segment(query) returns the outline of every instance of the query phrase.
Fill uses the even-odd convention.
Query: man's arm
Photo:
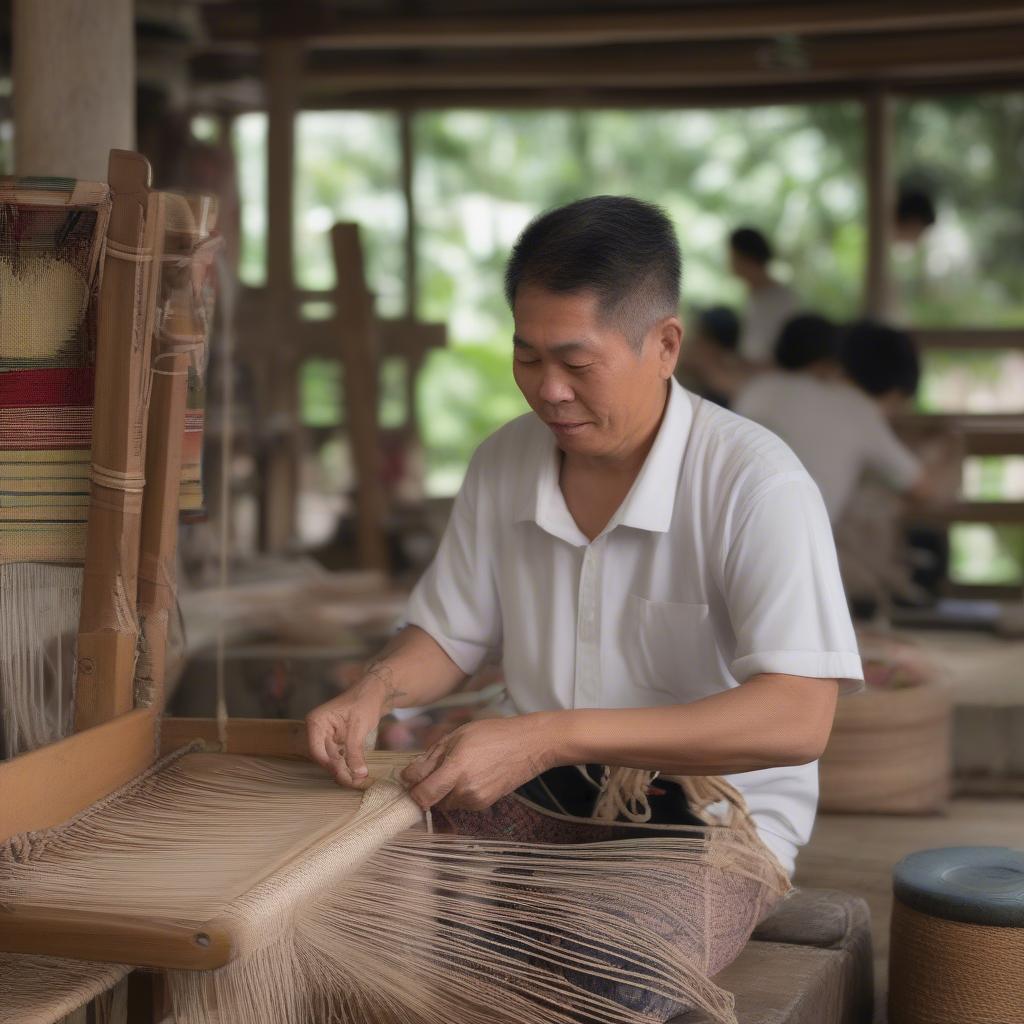
[[[829,737],[838,694],[838,682],[832,680],[762,673],[740,686],[688,704],[654,708],[611,710],[581,710],[570,712],[560,726],[560,764],[605,763],[657,770],[670,774],[719,775],[811,762],[821,755]]]
[[[318,707],[307,716],[307,733],[311,758],[329,770],[342,784],[359,786],[365,784],[368,777],[364,753],[365,742],[383,716],[395,708],[429,704],[450,693],[466,676],[429,634],[415,626],[405,626],[367,666],[361,679],[339,696]]]
[[[416,801],[426,808],[440,802],[446,808],[484,809],[543,770],[561,765],[594,763],[629,766],[681,775],[729,774],[812,761],[821,755],[829,736],[838,693],[836,680],[761,673],[738,687],[683,705],[633,709],[588,709],[534,713],[510,719],[478,721],[451,733],[405,769],[403,775]]]

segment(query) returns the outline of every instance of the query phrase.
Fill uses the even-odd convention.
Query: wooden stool
[[[956,847],[919,852],[904,858],[894,869],[894,900],[890,949],[889,1024],[1024,1024],[1024,851],[995,847]]]

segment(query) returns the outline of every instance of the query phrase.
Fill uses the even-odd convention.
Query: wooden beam
[[[0,841],[21,833],[48,829],[67,821],[87,807],[125,785],[152,765],[156,756],[156,709],[140,708],[90,729],[0,764]]]
[[[263,394],[278,432],[271,441],[264,465],[261,510],[261,544],[269,552],[283,552],[293,540],[298,478],[296,434],[298,427],[297,365],[290,343],[293,314],[293,244],[294,137],[302,53],[289,41],[274,41],[267,47],[266,58],[268,108],[267,229],[267,312],[276,343],[264,362]]]
[[[356,470],[356,535],[360,568],[388,571],[390,562],[384,525],[387,514],[387,500],[381,475],[378,411],[379,378],[379,357],[373,300],[366,283],[364,258],[358,224],[338,223],[330,231],[337,277],[335,329],[338,335],[343,366],[346,428],[352,460]]]
[[[160,738],[162,754],[171,753],[197,740],[217,748],[223,753],[292,758],[309,758],[305,723],[301,721],[274,719],[270,720],[229,718],[227,724],[227,749],[220,748],[217,720],[210,718],[188,718],[166,717],[162,720]]]
[[[565,13],[355,16],[321,11],[305,14],[289,9],[287,15],[269,22],[249,3],[221,3],[206,7],[205,18],[210,37],[207,50],[238,50],[260,44],[270,34],[302,39],[309,48],[344,50],[377,49],[582,47],[665,41],[703,41],[734,38],[772,38],[784,35],[823,35],[886,31],[925,31],[937,28],[960,28],[1016,24],[1024,21],[1021,3],[1010,0],[965,4],[959,0],[935,0],[928,4],[874,0],[845,3],[734,3],[725,12],[717,5],[694,6],[687,9],[597,11]]]
[[[208,923],[197,927],[179,922],[85,911],[58,910],[5,904],[0,906],[0,950],[11,953],[40,955],[123,964],[156,969],[212,970],[225,965],[237,954],[235,944],[228,931]]]
[[[916,522],[950,523],[954,522],[977,523],[1019,524],[1024,525],[1024,502],[1014,501],[962,501],[953,504],[931,507],[923,506],[914,509],[911,519]]]
[[[445,346],[447,339],[446,324],[439,323],[409,322],[403,318],[377,319],[378,354],[381,359],[396,356],[407,357],[413,349],[431,349]],[[333,319],[299,321],[294,328],[293,347],[305,357],[314,356],[338,358],[338,328]],[[324,298],[333,293],[318,293]],[[254,330],[258,330],[258,325],[254,325]]]
[[[950,329],[911,329],[916,343],[921,349],[963,349],[979,351],[1005,349],[1024,349],[1024,330],[980,328],[974,329],[967,327]]]
[[[416,63],[324,56],[313,63],[303,79],[303,100],[315,101],[318,95],[329,92],[384,90],[415,93],[426,90],[549,89],[636,89],[785,84],[811,81],[821,83],[884,78],[898,81],[922,76],[945,77],[1024,71],[1024,28],[1013,26],[1000,30],[993,29],[825,39],[656,45],[620,48],[604,52],[585,51],[551,54],[424,57]]]

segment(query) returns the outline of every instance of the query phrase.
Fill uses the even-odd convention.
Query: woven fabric
[[[0,563],[23,561],[82,561],[88,504],[99,263],[110,205],[107,187],[59,179],[0,179]]]

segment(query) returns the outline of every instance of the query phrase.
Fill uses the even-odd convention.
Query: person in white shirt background
[[[916,392],[918,373],[917,357],[911,339],[903,333],[865,321],[851,327],[844,336],[826,318],[813,314],[802,314],[790,319],[781,330],[774,352],[775,370],[760,374],[740,390],[733,403],[734,411],[767,427],[789,445],[820,488],[831,522],[839,521],[862,475],[872,472],[894,490],[918,501],[930,496],[926,469],[895,433],[888,419]]]
[[[771,366],[774,344],[785,322],[798,311],[800,303],[794,291],[773,276],[770,269],[774,254],[771,244],[763,233],[752,227],[740,227],[729,235],[729,259],[731,271],[747,286],[748,296],[742,319],[742,328],[738,351],[742,359],[755,368]]]
[[[406,625],[350,689],[312,712],[307,718],[310,754],[344,785],[367,785],[364,745],[383,715],[395,708],[422,707],[453,691],[494,650],[500,651],[507,693],[497,716],[466,723],[419,756],[402,774],[416,802],[445,812],[486,809],[540,777],[555,788],[569,766],[626,766],[671,775],[723,775],[741,792],[761,840],[788,874],[813,825],[817,796],[817,759],[825,748],[839,691],[860,688],[862,672],[826,512],[817,488],[788,447],[761,427],[684,391],[673,379],[683,331],[678,315],[681,263],[675,232],[662,210],[634,199],[604,196],[582,200],[538,217],[521,235],[507,265],[506,296],[514,315],[512,373],[533,411],[504,426],[481,445],[471,461],[438,553],[411,596]],[[665,799],[670,816],[680,801]]]

